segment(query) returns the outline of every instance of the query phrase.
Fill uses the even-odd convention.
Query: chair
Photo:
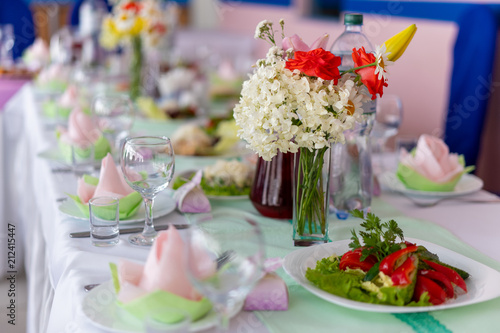
[[[19,58],[22,54],[24,50],[34,42],[36,35],[36,33],[32,14],[29,8],[23,0],[11,0],[7,1],[0,1],[0,24],[12,24],[13,26],[15,38],[14,46],[12,50],[14,59]]]
[[[476,165],[480,146],[485,117],[491,91],[490,87],[495,56],[497,32],[497,22],[494,14],[487,5],[470,5],[458,21],[459,29],[455,45],[453,57],[454,61],[452,71],[449,101],[445,125],[445,134],[444,139],[451,151],[464,155],[466,165]]]

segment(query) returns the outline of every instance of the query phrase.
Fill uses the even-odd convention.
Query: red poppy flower
[[[366,85],[369,91],[372,95],[372,100],[376,98],[377,92],[381,98],[383,94],[383,88],[388,86],[384,78],[380,79],[378,78],[378,74],[375,74],[376,66],[370,66],[354,71],[361,76],[361,81]],[[359,67],[365,65],[367,65],[376,62],[376,57],[371,53],[366,53],[364,47],[359,48],[357,51],[354,47],[352,55],[355,67]]]
[[[132,1],[124,4],[123,5],[121,9],[129,11],[127,10],[133,11],[137,15],[142,8],[142,4],[137,2]]]
[[[294,59],[291,59],[286,62],[286,68],[292,71],[296,69],[307,75],[321,78],[325,80],[333,80],[336,85],[340,76],[339,68],[341,62],[341,58],[336,56],[332,53],[319,48],[307,52],[299,51],[294,52]]]

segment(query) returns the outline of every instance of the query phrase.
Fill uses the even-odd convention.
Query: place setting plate
[[[122,333],[129,332],[140,333],[144,332],[141,321],[117,305],[116,300],[116,295],[112,281],[108,281],[94,288],[87,293],[83,299],[81,309],[85,318],[93,325],[110,332]],[[203,331],[216,326],[218,320],[216,311],[213,309],[203,317],[196,321],[191,323],[189,330],[191,332]],[[243,305],[241,302],[230,314],[230,319],[240,312]]]
[[[155,200],[153,207],[153,217],[158,218],[166,215],[174,211],[176,207],[175,200],[171,196],[171,191],[167,190],[158,194]],[[68,199],[62,202],[59,206],[59,210],[64,214],[72,218],[83,220],[88,220],[88,217],[85,216],[71,198],[68,197]],[[137,212],[132,216],[126,219],[120,219],[120,224],[127,224],[139,222],[143,222],[145,219],[145,211],[144,204],[141,202],[140,206]]]
[[[464,174],[458,182],[453,191],[445,192],[423,191],[408,189],[399,179],[395,173],[391,172],[385,172],[378,176],[381,185],[393,191],[401,193],[410,196],[414,196],[438,198],[450,198],[474,193],[482,189],[483,185],[483,181],[477,176],[469,174]]]
[[[305,274],[308,268],[314,269],[317,261],[334,254],[341,255],[350,250],[348,245],[352,240],[343,240],[300,249],[290,253],[284,259],[284,271],[307,290],[313,294],[331,303],[352,309],[372,312],[387,313],[405,313],[434,311],[454,308],[479,303],[500,297],[500,272],[465,256],[435,244],[426,241],[410,238],[404,238],[406,240],[426,247],[429,251],[438,255],[441,261],[466,271],[471,275],[465,280],[467,285],[468,293],[459,296],[440,305],[432,306],[412,307],[371,304],[352,300],[331,294],[317,287],[307,280]]]

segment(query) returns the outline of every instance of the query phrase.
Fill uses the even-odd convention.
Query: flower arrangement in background
[[[102,29],[100,39],[101,45],[108,49],[114,49],[121,43],[135,37],[143,37],[146,47],[152,47],[156,46],[167,32],[170,27],[169,16],[166,10],[162,9],[160,1],[156,0],[118,0],[113,7],[112,11],[103,21]]]
[[[163,9],[159,0],[116,0],[111,13],[103,20],[102,28],[100,38],[100,42],[103,47],[109,49],[113,49],[122,44],[130,44],[132,49],[132,55],[130,71],[130,97],[134,100],[141,95],[141,70],[143,63],[143,57],[142,53],[143,47],[147,49],[152,49],[160,46],[161,43],[167,39],[167,35],[175,23],[174,21],[175,14],[170,11],[170,7]]]
[[[324,190],[327,180],[322,178],[325,155],[331,143],[346,141],[343,132],[353,127],[356,121],[360,120],[363,113],[363,104],[378,95],[382,97],[384,87],[387,87],[387,67],[403,53],[411,40],[416,29],[414,24],[376,49],[374,54],[366,52],[364,48],[354,49],[352,55],[355,67],[345,71],[340,71],[341,58],[324,49],[327,43],[328,35],[322,36],[309,47],[297,35],[284,37],[284,21],[280,19],[282,46],[277,45],[272,21],[264,20],[257,25],[254,37],[268,41],[271,45],[266,58],[257,61],[254,73],[243,85],[240,100],[234,109],[234,117],[240,129],[238,135],[247,142],[249,148],[255,151],[265,160],[269,160],[279,152],[299,153],[297,168],[295,201],[294,226],[297,219],[297,233],[303,235],[307,224],[310,233],[314,233],[314,229],[320,228],[320,233],[325,234],[325,229],[328,205]],[[391,58],[391,53],[398,56]]]

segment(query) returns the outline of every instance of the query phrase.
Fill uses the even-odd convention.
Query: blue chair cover
[[[82,4],[85,0],[76,0],[72,8],[71,13],[69,17],[70,21],[69,24],[72,26],[78,26],[79,24],[79,10]],[[101,0],[99,1],[104,1],[108,7],[108,11],[111,11],[112,6],[110,4],[108,0]]]
[[[25,2],[21,0],[0,0],[0,24],[12,24],[14,29],[15,41],[13,49],[13,55],[15,59],[21,56],[24,50],[34,42],[36,35],[35,28],[31,11]]]
[[[449,102],[445,126],[445,135],[444,139],[451,151],[464,155],[466,165],[475,165],[477,161],[484,121],[488,105],[496,47],[497,25],[495,15],[487,5],[471,5],[464,13],[458,22],[459,28],[454,50],[454,60],[452,72]]]

